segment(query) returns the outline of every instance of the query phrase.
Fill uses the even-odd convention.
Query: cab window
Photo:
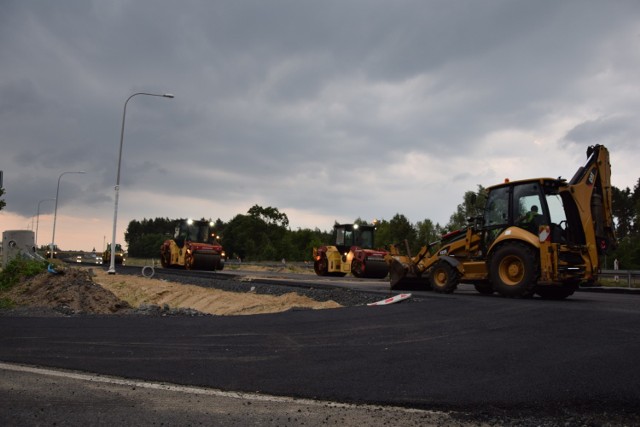
[[[509,187],[504,187],[502,188],[498,188],[491,191],[485,206],[484,225],[486,227],[494,227],[498,225],[503,225],[508,223],[508,215],[509,211],[508,207],[509,197]]]
[[[359,237],[358,241],[356,241],[356,245],[365,248],[372,248],[373,246],[373,231],[369,230],[363,230],[365,231],[361,231]]]
[[[513,208],[512,217],[515,225],[528,230],[534,234],[538,234],[540,226],[546,223],[547,214],[545,211],[545,205],[541,199],[540,186],[538,183],[529,183],[515,186],[514,185],[513,198]]]

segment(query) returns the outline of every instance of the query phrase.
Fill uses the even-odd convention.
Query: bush
[[[7,298],[0,298],[0,309],[4,309],[13,308],[15,305],[15,303],[11,300]]]
[[[22,278],[26,278],[34,276],[42,272],[46,271],[47,265],[47,261],[38,261],[25,259],[21,257],[16,257],[7,263],[7,264],[0,273],[0,290],[5,290],[10,288],[19,282]]]

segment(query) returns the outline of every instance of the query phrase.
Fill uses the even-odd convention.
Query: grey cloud
[[[8,211],[28,216],[62,170],[86,170],[91,173],[67,187],[76,193],[66,197],[110,216],[124,100],[134,92],[175,93],[175,100],[137,96],[128,105],[122,169],[122,193],[145,192],[168,201],[159,216],[172,216],[171,200],[177,195],[221,206],[245,200],[248,207],[260,200],[305,212],[355,218],[406,213],[414,222],[436,214],[445,222],[466,191],[501,173],[493,163],[507,156],[520,156],[522,140],[508,144],[494,136],[514,132],[515,137],[537,139],[570,152],[561,142],[569,140],[580,146],[600,141],[632,153],[638,131],[633,118],[638,105],[629,94],[638,89],[635,24],[640,16],[640,6],[633,2],[531,1],[330,1],[326,2],[266,1],[229,2],[225,1],[66,1],[52,2],[9,1],[0,20],[0,136]],[[408,153],[421,154],[427,161],[468,170],[453,170],[444,182],[400,181],[390,170],[423,176],[404,160]],[[426,202],[439,196],[448,197],[437,204]]]

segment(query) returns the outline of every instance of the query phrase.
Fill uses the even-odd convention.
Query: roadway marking
[[[131,380],[122,378],[54,369],[10,363],[0,362],[0,370],[28,373],[83,381],[157,390],[227,398],[267,402],[322,406],[330,406],[335,408],[381,410],[393,410],[408,413],[429,414],[427,415],[442,414],[440,412],[393,406],[384,406],[347,404],[343,403],[278,396],[255,393],[239,392],[229,392],[216,389],[137,380]]]

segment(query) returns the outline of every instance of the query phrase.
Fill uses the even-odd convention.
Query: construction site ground
[[[138,425],[218,422],[229,425],[298,425],[338,424],[343,425],[508,425],[539,426],[590,425],[638,425],[639,373],[637,331],[629,326],[638,322],[638,307],[635,295],[580,293],[564,302],[537,299],[508,299],[473,294],[420,296],[388,307],[363,307],[367,298],[380,298],[366,293],[286,287],[238,280],[192,279],[195,289],[168,280],[158,268],[153,279],[119,274],[109,277],[102,268],[72,266],[57,274],[45,273],[23,282],[0,297],[25,304],[0,312],[0,401],[4,402],[0,415],[3,425],[55,423],[81,425],[109,422],[121,425]],[[183,392],[149,398],[148,389],[160,383],[190,387]],[[235,400],[222,403],[201,396],[194,387],[230,391]],[[56,372],[25,371],[28,367],[50,367],[71,371],[69,385]],[[197,293],[202,301],[214,294],[210,303],[194,308],[197,301],[182,293],[185,288]],[[274,396],[310,399],[306,401],[261,402]],[[184,405],[165,411],[163,402],[182,400]],[[118,407],[133,409],[113,414],[113,396],[118,396]],[[351,402],[357,407],[337,407],[325,402]],[[97,374],[98,379],[83,377],[78,381],[77,372]],[[114,388],[97,380],[112,375]],[[358,406],[372,402],[385,407]],[[415,409],[399,412],[396,405]],[[134,378],[137,382],[117,382],[124,378]],[[211,407],[223,412],[212,415]],[[152,408],[141,416],[141,408]]]
[[[262,314],[304,309],[334,309],[349,305],[358,305],[373,301],[379,297],[346,291],[324,291],[317,289],[290,288],[281,286],[260,285],[232,280],[187,278],[178,283],[176,276],[166,278],[160,273],[151,278],[135,275],[120,274],[110,275],[101,267],[66,266],[60,265],[56,267],[58,274],[47,272],[23,280],[11,289],[0,294],[0,298],[11,301],[13,306],[0,312],[5,315],[56,315],[103,314],[220,315],[224,316]]]

